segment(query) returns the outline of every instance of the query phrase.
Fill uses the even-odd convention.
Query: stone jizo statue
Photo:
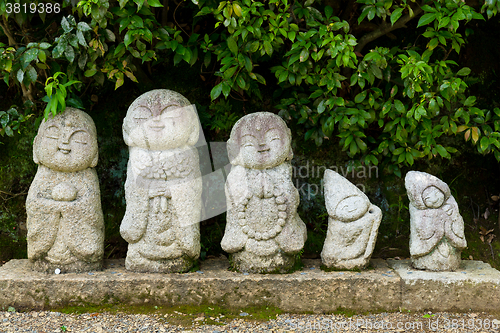
[[[290,161],[294,155],[291,149],[291,132],[280,117],[268,112],[257,112],[241,118],[233,127],[228,144],[228,152],[232,167],[226,182],[227,220],[225,234],[221,243],[222,248],[231,255],[230,260],[234,268],[240,271],[255,272],[286,272],[294,266],[296,255],[303,247],[307,236],[305,225],[296,212],[299,201],[299,195],[291,180],[292,175]]]
[[[405,178],[405,184],[410,202],[410,251],[413,268],[435,271],[453,271],[459,269],[461,260],[461,252],[467,245],[464,233],[464,222],[459,212],[457,203],[451,194],[448,185],[433,175],[422,172],[410,171]]]
[[[125,143],[129,146],[129,159],[125,186],[126,210],[120,229],[121,236],[129,243],[126,261],[126,269],[139,272],[184,272],[190,269],[200,253],[200,237],[199,226],[201,210],[201,201],[202,185],[198,154],[195,145],[199,136],[199,122],[194,106],[182,95],[170,90],[152,90],[138,97],[129,108],[123,124],[123,134]]]
[[[378,230],[382,216],[381,209],[370,203],[368,197],[357,187],[333,170],[326,170],[324,176],[325,200],[327,211],[329,215],[327,234],[321,256],[323,264],[328,268],[347,269],[360,269],[367,266],[371,257],[376,242]]]
[[[48,272],[79,272],[102,269],[104,244],[104,224],[101,206],[99,185],[95,167],[98,160],[98,149],[95,125],[90,116],[81,110],[68,108],[63,112],[42,122],[33,145],[33,159],[38,165],[38,170],[30,187],[26,203],[28,236],[28,256],[34,270]]]

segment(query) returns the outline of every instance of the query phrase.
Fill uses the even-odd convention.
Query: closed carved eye
[[[74,132],[71,136],[71,140],[77,143],[82,144],[87,144],[90,136],[89,135],[89,134],[82,130],[81,130]]]
[[[141,106],[137,108],[136,107],[133,118],[137,120],[144,120],[149,119],[152,115],[152,113],[150,109],[146,107],[142,106]]]
[[[51,126],[46,129],[46,137],[51,139],[55,139],[58,140],[60,135],[60,131],[58,127],[56,126]]]
[[[167,106],[161,112],[164,117],[169,118],[180,117],[182,114],[183,110],[181,106],[177,104],[171,104]]]

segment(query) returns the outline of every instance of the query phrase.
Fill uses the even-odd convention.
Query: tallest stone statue
[[[125,188],[127,209],[120,228],[121,236],[129,243],[126,261],[126,268],[133,271],[144,272],[183,272],[189,270],[200,254],[200,237],[199,226],[201,211],[201,203],[202,183],[197,150],[194,146],[198,140],[200,128],[195,109],[188,100],[178,93],[168,90],[152,90],[138,97],[129,108],[123,124],[124,141],[129,147],[129,158]]]

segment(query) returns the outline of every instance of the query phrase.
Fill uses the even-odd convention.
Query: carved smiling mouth
[[[69,154],[71,151],[71,149],[59,148],[57,149],[62,152],[64,154]]]
[[[165,126],[163,125],[158,125],[154,126],[149,126],[153,131],[157,131],[158,132],[163,130]]]
[[[270,148],[269,148],[262,150],[258,150],[258,153],[264,154],[262,153],[268,153],[270,150]]]

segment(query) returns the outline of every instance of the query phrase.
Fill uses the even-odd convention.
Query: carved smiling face
[[[176,148],[188,145],[193,145],[197,142],[199,134],[199,128],[198,121],[194,107],[190,104],[188,100],[178,93],[168,90],[153,90],[142,95],[135,100],[129,108],[123,124],[123,131],[124,139],[127,145],[133,147],[138,147],[150,150],[164,150]]]
[[[33,150],[35,163],[44,165],[54,170],[66,172],[76,172],[96,165],[98,157],[98,149],[95,125],[90,116],[80,110],[72,108],[67,108],[64,112],[42,123],[34,142]]]
[[[236,123],[233,129],[228,145],[229,154],[232,164],[237,165],[241,165],[247,168],[256,169],[262,169],[271,168],[281,164],[287,159],[291,159],[292,155],[290,144],[291,142],[290,131],[282,119],[272,113],[262,112],[246,115]]]
[[[430,208],[438,208],[442,206],[444,202],[445,198],[445,197],[444,193],[434,186],[430,186],[425,189],[422,194],[422,198],[425,205]]]

